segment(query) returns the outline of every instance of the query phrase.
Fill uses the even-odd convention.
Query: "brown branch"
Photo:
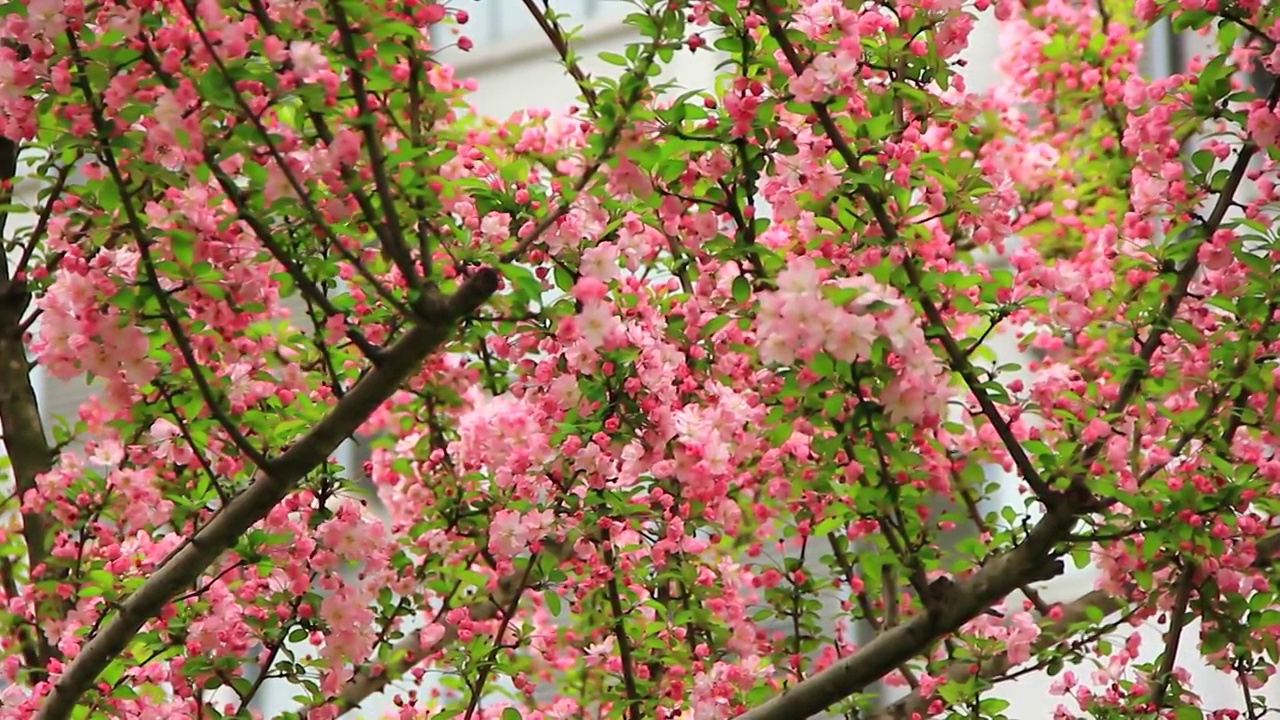
[[[1097,589],[1069,603],[1058,606],[1062,613],[1060,618],[1047,625],[1042,625],[1042,638],[1035,643],[1033,652],[1043,651],[1065,640],[1072,626],[1086,619],[1089,608],[1096,608],[1104,618],[1120,611],[1125,605],[1124,599]],[[974,677],[995,678],[1009,671],[1013,666],[1006,654],[987,659],[974,673],[972,662],[955,663],[946,672],[946,683],[962,683]],[[933,697],[913,693],[866,720],[895,720],[900,717],[910,717],[916,712],[926,717]],[[1256,542],[1257,556],[1250,567],[1261,571],[1271,566],[1274,555],[1280,551],[1280,532],[1276,532]],[[1179,587],[1180,594],[1189,582],[1188,574],[1184,574]],[[1175,605],[1185,608],[1180,595],[1175,600]]]
[[[1237,680],[1241,688],[1246,710],[1248,713],[1248,720],[1260,720],[1257,710],[1254,705],[1252,694],[1249,686],[1249,682],[1243,670],[1237,670]]]
[[[0,137],[0,181],[6,181],[0,188],[0,205],[9,205],[12,201],[12,197],[15,190],[20,146],[16,141],[6,137]],[[6,253],[0,253],[0,274],[6,277],[10,276],[9,260]],[[1,210],[0,215],[0,239],[6,228],[10,214],[8,210]]]
[[[56,454],[48,441],[38,400],[31,376],[32,367],[28,358],[21,321],[32,297],[25,281],[0,277],[0,427],[4,428],[3,441],[14,482],[16,499],[20,509],[23,539],[26,546],[27,574],[34,581],[47,556],[48,529],[45,516],[37,509],[26,510],[21,507],[29,494],[37,490],[39,477],[53,468]],[[37,663],[28,666],[32,671],[42,672],[46,660],[52,656],[52,649],[43,633],[37,631],[35,639],[40,651],[36,657]],[[40,623],[38,609],[35,622]]]
[[[146,622],[155,617],[169,600],[194,581],[247,530],[267,515],[305,476],[315,469],[419,368],[423,360],[449,337],[453,319],[474,311],[496,291],[499,278],[494,270],[485,268],[474,274],[451,297],[430,296],[434,301],[425,304],[437,323],[412,325],[397,342],[383,353],[380,364],[361,379],[312,430],[281,455],[272,459],[255,473],[253,482],[197,532],[137,590],[120,604],[115,615],[86,643],[53,688],[36,720],[65,720],[101,670],[126,648],[129,642]]]
[[[38,638],[41,634],[37,623],[30,623],[18,616],[13,623],[20,626],[16,629],[20,651],[27,668],[34,673],[42,673],[44,664],[39,646]],[[6,598],[11,600],[22,597],[17,586],[13,564],[9,557],[0,554],[0,588],[4,591]]]
[[[28,578],[34,582],[37,570],[46,559],[48,537],[45,516],[37,510],[27,511],[20,509],[28,493],[37,489],[37,478],[52,468],[57,452],[47,439],[37,395],[31,379],[32,365],[27,354],[24,336],[29,327],[24,317],[33,299],[24,276],[29,259],[45,235],[54,205],[61,197],[75,162],[60,166],[51,191],[40,207],[36,224],[16,265],[11,267],[7,252],[0,252],[0,427],[4,428],[3,441],[14,481],[26,553]],[[48,659],[62,656],[39,629],[42,625],[38,606],[32,609],[37,629],[23,646],[24,661],[35,676],[42,679]],[[18,178],[20,147],[16,141],[0,136],[0,204],[10,205]],[[8,225],[9,210],[0,211],[0,238]],[[5,557],[7,581],[15,582],[10,559]]]
[[[218,475],[211,466],[202,449],[191,433],[186,419],[177,406],[168,387],[164,383],[156,381],[155,384],[170,413],[175,419],[181,435],[188,447],[196,458],[198,464],[205,474],[211,486],[224,504],[229,500],[218,479]]]
[[[1023,584],[1052,578],[1062,571],[1062,562],[1050,559],[1053,546],[1075,521],[1075,515],[1061,505],[1050,509],[1019,546],[994,558],[970,577],[958,582],[951,588],[945,601],[930,605],[926,612],[913,616],[900,625],[881,633],[857,652],[790,688],[787,692],[740,716],[740,720],[797,720],[817,714],[848,696],[858,692],[909,661],[938,638],[957,629]]]
[[[1060,618],[1041,626],[1041,635],[1033,645],[1033,654],[1045,651],[1067,639],[1075,625],[1088,619],[1090,610],[1101,611],[1104,617],[1119,611],[1123,607],[1123,603],[1104,591],[1095,590],[1069,603],[1058,606],[1062,614]],[[946,670],[944,683],[963,683],[975,677],[986,678],[998,677],[1014,666],[1006,652],[979,663],[976,673],[972,662],[956,662]],[[895,702],[866,720],[894,720],[915,715],[928,716],[929,707],[936,696],[914,693]]]
[[[850,589],[854,588],[856,575],[848,556],[840,546],[838,537],[833,532],[826,535],[835,559],[845,577]],[[884,624],[877,618],[866,589],[854,593],[855,599],[863,615],[864,619],[874,632],[879,633],[882,629]],[[916,690],[919,686],[919,680],[909,666],[903,665],[898,668],[910,687]]]
[[[1275,532],[1258,540],[1255,545],[1256,556],[1250,567],[1255,569],[1266,569],[1275,565],[1280,553],[1280,532]]]
[[[16,486],[18,503],[23,503],[26,494],[36,489],[38,476],[51,470],[55,454],[47,441],[36,393],[30,377],[31,368],[19,323],[32,298],[24,280],[0,279],[0,425],[4,430],[4,444]],[[27,545],[29,571],[33,572],[45,559],[45,521],[39,514],[23,512],[23,535]]]
[[[78,151],[73,160],[60,167],[50,192],[40,210],[34,227],[21,256],[14,269],[12,276],[20,276],[25,273],[28,265],[36,249],[41,243],[45,236],[55,203],[60,200],[70,176],[79,160],[83,157],[82,151]]]
[[[472,720],[480,707],[487,681],[490,677],[499,652],[505,648],[502,639],[506,634],[514,617],[524,591],[529,587],[529,579],[540,558],[539,552],[535,551],[531,555],[524,569],[521,577],[515,586],[516,590],[511,599],[500,611],[501,619],[498,627],[493,635],[493,646],[479,665],[479,670],[475,681],[470,685],[471,695],[463,720]]]
[[[969,515],[980,533],[989,534],[990,528],[982,515],[977,500],[969,490],[962,485],[962,480],[953,469],[952,474],[953,483],[959,487],[959,492]],[[1029,586],[1024,586],[1019,589],[1028,599],[1042,616],[1046,615],[1049,611],[1049,606],[1040,596],[1038,592]]]
[[[1181,637],[1187,621],[1187,611],[1193,589],[1196,566],[1189,562],[1183,570],[1178,584],[1170,619],[1170,625],[1165,635],[1165,646],[1161,663],[1156,679],[1157,684],[1154,692],[1152,701],[1158,714],[1164,705],[1172,679]]]
[[[614,619],[613,632],[619,650],[623,680],[628,702],[628,716],[630,720],[643,720],[643,702],[635,682],[631,642],[625,628],[625,614],[622,604],[615,570],[616,566],[614,554],[606,545],[604,549],[604,561],[611,571],[607,586],[610,609]]]

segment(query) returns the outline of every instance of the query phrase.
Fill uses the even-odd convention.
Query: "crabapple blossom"
[[[383,694],[396,718],[799,718],[842,706],[863,716],[922,717],[989,707],[1019,674],[1054,669],[1055,717],[1182,717],[1208,703],[1178,659],[1192,651],[1251,692],[1274,673],[1279,632],[1269,567],[1277,549],[1280,310],[1274,271],[1280,91],[1244,82],[1257,68],[1276,69],[1280,16],[1265,3],[894,0],[888,2],[641,0],[627,21],[635,32],[624,52],[602,56],[613,72],[585,72],[562,17],[528,5],[580,96],[577,105],[487,117],[468,102],[478,85],[444,60],[441,44],[470,49],[467,12],[437,0],[275,0],[113,3],[20,0],[0,23],[0,374],[5,489],[0,500],[0,719],[253,717],[262,693],[294,698],[308,718],[337,718]],[[1142,76],[1143,29],[1156,19],[1205,32],[1218,46],[1166,79]],[[977,22],[997,22],[1002,49],[996,88],[972,91],[961,73]],[[662,81],[683,54],[721,53],[717,82],[672,94]],[[1091,564],[1098,578],[1074,600],[1047,603],[1036,590],[1070,561]],[[94,395],[64,418],[52,418],[36,370],[57,381],[91,381]],[[1016,474],[1019,502],[996,510],[992,466]],[[905,694],[888,709],[861,691],[879,680]],[[1166,639],[1155,649],[1134,630],[1145,624]]]

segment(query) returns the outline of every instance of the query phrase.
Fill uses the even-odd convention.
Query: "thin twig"
[[[617,580],[616,572],[611,572],[607,585],[607,590],[611,611],[614,617],[613,631],[619,650],[624,687],[628,700],[628,717],[632,720],[641,720],[643,716],[643,700],[639,693],[634,676],[632,652],[630,641],[625,628],[624,614]],[[604,561],[611,570],[616,568],[614,554],[607,544],[603,544]]]
[[[1187,619],[1187,611],[1194,584],[1194,576],[1197,569],[1196,564],[1188,562],[1182,571],[1176,592],[1170,618],[1170,625],[1165,635],[1165,646],[1160,666],[1156,678],[1157,685],[1151,698],[1157,715],[1164,706],[1174,672],[1180,642]]]
[[[369,157],[376,192],[382,205],[382,213],[388,232],[382,237],[384,249],[404,277],[406,284],[416,288],[421,282],[404,239],[403,229],[391,190],[391,184],[387,174],[386,159],[382,149],[383,140],[376,133],[374,114],[370,105],[359,53],[355,45],[355,33],[347,18],[343,5],[344,0],[333,0],[329,3],[341,47],[348,60],[348,76],[360,116],[357,122],[364,137],[366,150]],[[369,217],[371,223],[376,221],[376,217]]]

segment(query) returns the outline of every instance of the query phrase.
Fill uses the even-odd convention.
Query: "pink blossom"
[[[596,349],[602,347],[613,332],[621,326],[608,303],[596,300],[584,303],[582,310],[577,317],[579,330],[589,347]]]
[[[310,81],[316,78],[319,73],[328,68],[328,60],[320,46],[316,43],[307,41],[295,40],[289,44],[289,59],[298,75],[305,81]]]

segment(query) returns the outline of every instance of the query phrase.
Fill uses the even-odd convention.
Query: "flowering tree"
[[[0,213],[6,252],[0,274],[0,412],[9,483],[0,538],[1,717],[246,718],[265,684],[288,684],[306,718],[336,718],[389,687],[404,718],[804,718],[829,708],[864,717],[1002,717],[1001,683],[1020,673],[1092,660],[1097,674],[1062,673],[1060,717],[1197,717],[1207,712],[1174,657],[1186,645],[1240,679],[1241,699],[1213,717],[1263,716],[1252,690],[1275,670],[1280,623],[1268,569],[1275,547],[1280,330],[1273,227],[1280,90],[1246,88],[1240,72],[1280,64],[1280,10],[1260,1],[888,0],[642,0],[628,20],[640,39],[609,60],[617,76],[592,77],[579,66],[567,20],[536,0],[523,0],[582,92],[580,108],[486,120],[467,110],[468,84],[432,54],[467,22],[465,11],[429,0],[24,0],[6,5],[0,44]],[[1137,72],[1143,28],[1158,17],[1209,33],[1220,49],[1183,74],[1150,81]],[[1006,82],[994,93],[967,92],[956,61],[980,12],[1004,23]],[[35,364],[55,378],[96,377],[101,395],[46,428],[31,378]],[[674,55],[710,48],[726,58],[717,88],[674,88],[657,80]],[[1101,567],[1101,585],[1072,602],[1048,605],[1031,587],[1074,563]],[[385,519],[333,453],[353,435],[375,446],[366,469]],[[989,464],[1017,473],[1027,505],[989,514]],[[1005,331],[1041,354],[1016,380],[988,343]],[[1124,627],[1163,622],[1165,644],[1147,664]],[[882,680],[911,690],[895,707],[872,711],[867,686]],[[964,524],[975,536],[948,551],[938,536]],[[438,691],[408,691],[432,672]],[[858,647],[854,622],[877,633]]]

